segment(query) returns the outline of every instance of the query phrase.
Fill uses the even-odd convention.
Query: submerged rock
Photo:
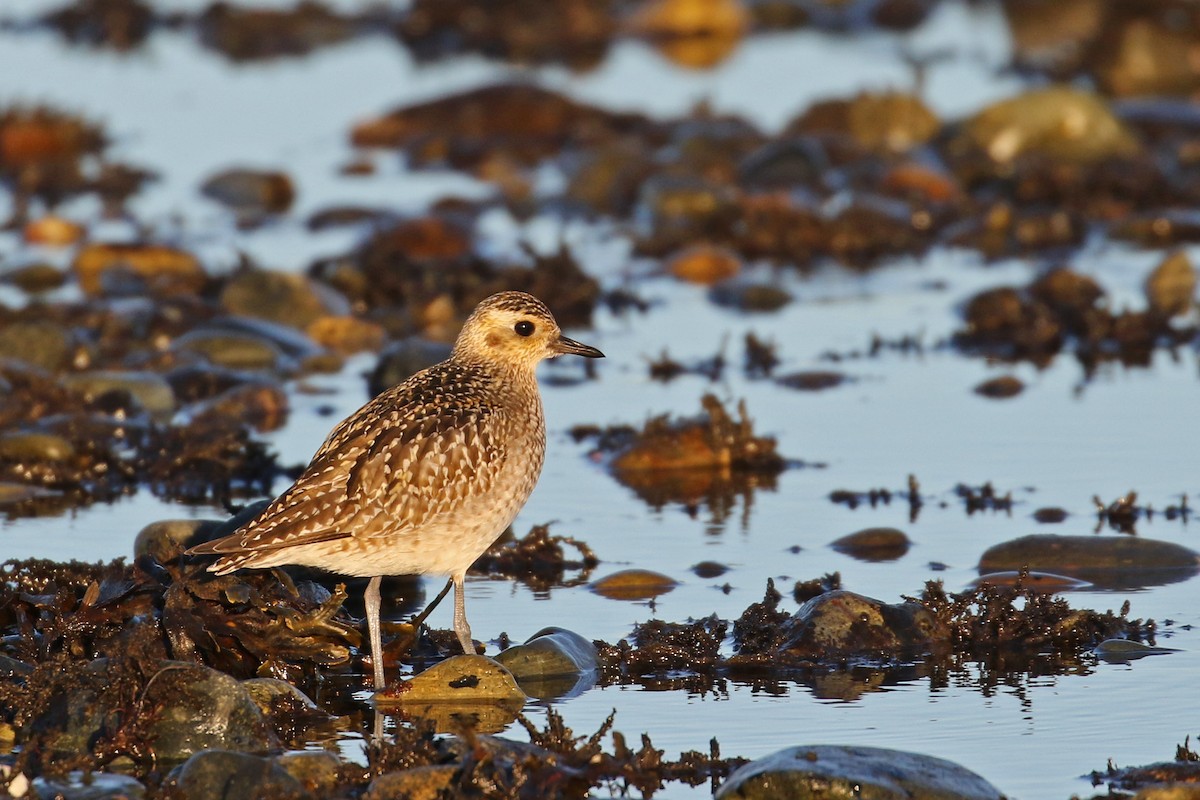
[[[1062,574],[1088,581],[1104,588],[1127,588],[1165,584],[1187,579],[1200,572],[1200,554],[1179,544],[1128,536],[1071,536],[1048,534],[1034,534],[992,546],[982,556],[978,568],[981,573],[1024,569]]]
[[[167,782],[172,790],[172,796],[187,800],[252,800],[268,796],[300,799],[310,797],[301,784],[273,759],[220,749],[209,749],[197,753],[170,773]]]
[[[897,560],[907,552],[912,543],[904,532],[894,528],[877,527],[864,529],[839,538],[830,544],[834,550],[864,561],[876,562]]]
[[[869,797],[881,800],[1003,800],[1004,796],[982,777],[950,761],[925,755],[882,748],[832,745],[790,747],[736,769],[715,794],[716,800],[827,800],[833,798]]]
[[[85,294],[96,295],[114,292],[124,295],[146,293],[157,295],[196,294],[204,287],[208,279],[198,259],[190,253],[164,245],[98,243],[85,246],[74,258],[73,268]]]
[[[524,643],[505,650],[496,657],[496,661],[509,669],[523,690],[531,696],[543,699],[577,694],[594,684],[596,672],[599,666],[597,650],[593,643],[573,631],[551,627],[537,632]]]
[[[778,649],[790,658],[806,660],[826,660],[859,656],[893,658],[924,651],[949,642],[949,630],[935,615],[918,602],[890,604],[845,590],[832,590],[807,601],[781,627],[782,644]]]
[[[264,269],[243,269],[234,274],[224,285],[219,298],[220,306],[230,314],[265,320],[294,328],[303,329],[326,315],[349,313],[349,304],[329,286],[319,283],[304,275]]]
[[[145,411],[155,415],[167,415],[176,409],[176,400],[173,389],[168,381],[161,375],[151,372],[127,372],[100,370],[69,375],[63,380],[67,386],[81,393],[89,400],[114,392],[126,393],[134,398]]]
[[[673,590],[678,584],[674,579],[660,573],[639,569],[628,569],[613,573],[592,583],[590,587],[593,592],[610,599],[625,600],[647,600]]]
[[[1036,154],[1061,162],[1094,164],[1108,159],[1132,155],[1139,150],[1137,140],[1127,126],[1115,116],[1105,100],[1094,94],[1063,86],[1035,90],[988,106],[965,123],[961,137],[999,164],[1009,164],[1022,156]]]
[[[510,671],[493,659],[474,654],[451,657],[388,690],[376,692],[375,700],[378,705],[399,706],[404,713],[431,720],[439,730],[456,730],[468,721],[484,734],[500,731],[514,720],[527,699]]]
[[[1168,317],[1185,314],[1195,306],[1197,279],[1196,270],[1184,251],[1177,251],[1167,256],[1148,276],[1145,283],[1145,291],[1150,311]]]
[[[291,178],[283,172],[236,168],[222,171],[206,179],[201,187],[201,193],[239,213],[257,215],[283,213],[290,208],[295,198],[295,189]]]

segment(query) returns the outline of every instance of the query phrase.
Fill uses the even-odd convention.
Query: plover
[[[508,291],[484,299],[466,321],[447,360],[419,372],[373,399],[334,428],[302,475],[258,516],[230,536],[195,546],[187,553],[220,555],[208,569],[221,575],[244,567],[263,568],[291,564],[315,567],[346,575],[372,578],[364,594],[376,691],[384,688],[379,586],[385,575],[438,574],[451,576],[455,591],[454,630],[465,653],[475,652],[464,604],[465,571],[508,527],[527,500],[541,472],[545,450],[545,422],[534,369],[541,360],[567,354],[600,359],[600,350],[565,337],[548,308],[531,294]]]

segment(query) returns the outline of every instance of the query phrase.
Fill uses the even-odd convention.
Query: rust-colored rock
[[[84,247],[75,257],[73,267],[83,292],[90,295],[105,294],[108,282],[126,278],[134,280],[146,290],[158,295],[196,294],[206,285],[207,277],[197,258],[190,253],[163,245],[95,243]]]

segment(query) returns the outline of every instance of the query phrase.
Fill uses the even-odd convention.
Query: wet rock
[[[597,650],[592,642],[569,630],[551,627],[537,632],[524,643],[505,650],[496,657],[496,661],[509,669],[520,686],[529,696],[544,699],[576,695],[594,685],[599,664]]]
[[[749,25],[749,13],[741,0],[646,0],[628,19],[627,28],[633,34],[647,39],[670,61],[685,68],[706,69],[716,66],[732,53]]]
[[[281,707],[308,712],[317,711],[317,706],[312,700],[295,686],[285,681],[273,678],[254,678],[240,682],[264,716],[274,713]]]
[[[896,658],[902,655],[925,651],[948,640],[948,630],[936,616],[919,603],[911,602],[889,604],[845,590],[834,590],[820,595],[807,602],[785,623],[781,632],[784,640],[780,650],[790,658],[817,661],[858,656]]]
[[[635,601],[646,600],[671,591],[679,584],[669,577],[653,571],[637,569],[628,569],[613,573],[592,583],[589,588],[594,592],[610,599]]]
[[[66,280],[66,276],[64,272],[50,264],[43,262],[36,262],[31,264],[13,269],[0,274],[0,283],[7,284],[15,286],[27,294],[36,294],[52,291],[63,286]]]
[[[304,55],[315,49],[344,41],[355,33],[356,27],[352,19],[344,18],[317,2],[302,2],[289,9],[257,8],[244,8],[237,5],[217,2],[209,6],[197,21],[201,41],[205,46],[218,51],[235,61],[245,61]]]
[[[965,122],[961,136],[971,146],[984,153],[996,164],[1010,164],[1023,155],[1041,155],[1060,162],[1091,164],[1135,154],[1139,148],[1138,142],[1127,126],[1116,117],[1103,99],[1096,95],[1063,86],[1034,90],[989,106]]]
[[[254,215],[281,214],[289,210],[295,198],[295,189],[289,176],[282,172],[236,168],[220,172],[206,179],[200,188],[202,194],[243,215]]]
[[[309,323],[304,332],[318,345],[344,355],[349,355],[360,352],[376,352],[381,349],[386,339],[386,330],[378,324],[349,315],[340,316],[322,316]]]
[[[391,689],[374,694],[376,703],[387,706],[399,706],[406,714],[432,720],[439,730],[459,730],[466,719],[484,733],[492,733],[503,729],[515,719],[527,698],[510,672],[495,660],[479,655],[463,655],[449,658]]]
[[[364,796],[365,800],[438,800],[453,791],[460,768],[458,765],[427,765],[379,775],[371,781]]]
[[[718,562],[708,561],[703,561],[693,566],[691,570],[696,576],[705,579],[710,579],[719,577],[725,574],[730,568],[726,565]]]
[[[741,270],[741,262],[737,255],[730,250],[709,245],[695,245],[672,256],[666,264],[667,270],[677,278],[688,282],[702,284],[714,284],[736,276]]]
[[[848,376],[841,372],[821,370],[810,370],[791,373],[776,378],[776,383],[787,388],[803,391],[820,391],[836,387],[849,380]]]
[[[344,727],[345,720],[327,713],[291,682],[274,677],[259,677],[240,681],[277,737],[294,747],[301,747],[313,741],[336,737],[340,726]]]
[[[119,51],[131,50],[141,44],[149,33],[155,16],[150,8],[140,0],[78,0],[46,15],[43,19],[71,42],[96,46],[107,46]]]
[[[929,141],[940,129],[940,120],[918,97],[897,92],[875,93],[864,92],[851,99],[840,99],[818,102],[785,127],[782,135],[817,134],[834,134],[847,136],[862,149],[879,153],[904,153]]]
[[[996,545],[982,555],[979,566],[980,573],[1025,569],[1069,575],[1108,588],[1160,585],[1186,579],[1200,572],[1200,554],[1178,544],[1127,536],[1069,536],[1046,534],[1034,534]]]
[[[1155,95],[1189,95],[1200,88],[1200,68],[1192,60],[1200,41],[1200,15],[1191,7],[1170,5],[1163,7],[1137,5],[1113,14],[1091,52],[1093,59],[1089,65],[1105,92],[1116,96]]]
[[[954,176],[942,170],[919,163],[905,162],[894,166],[887,170],[880,183],[880,191],[885,195],[923,203],[944,204],[953,203],[962,199],[963,191]]]
[[[741,36],[749,22],[748,14],[742,3],[737,0],[651,0],[640,5],[628,23],[629,29],[636,34],[650,37]]]
[[[67,462],[76,458],[76,450],[69,440],[57,435],[23,431],[7,431],[0,434],[0,461],[31,462]]]
[[[50,778],[38,777],[33,780],[32,785],[34,797],[61,800],[142,800],[146,795],[146,789],[138,780],[130,776],[113,773],[91,772],[86,774],[77,770],[63,777]]]
[[[53,247],[64,247],[74,244],[84,237],[86,229],[81,225],[61,217],[50,215],[28,222],[23,231],[23,237],[29,244]]]
[[[230,750],[246,753],[261,753],[270,750],[274,743],[262,714],[248,690],[234,678],[222,672],[199,665],[182,662],[166,662],[161,679],[147,685],[147,699],[151,698],[162,707],[149,727],[147,736],[159,761],[169,763],[183,760],[207,750]]]
[[[1184,314],[1193,308],[1195,303],[1197,280],[1196,270],[1183,250],[1169,254],[1150,274],[1145,282],[1145,291],[1151,312],[1166,317],[1171,317]]]
[[[1079,68],[1086,52],[1105,23],[1109,8],[1103,0],[1063,0],[1049,5],[1035,0],[1013,0],[1002,7],[1008,24],[1017,63],[1026,67],[1048,72],[1056,76],[1066,76]]]
[[[208,749],[196,753],[169,774],[167,781],[173,795],[185,800],[254,800],[265,796],[295,798],[311,797],[296,780],[273,759],[244,753],[218,749]]]
[[[71,691],[37,709],[27,732],[57,757],[73,758],[111,744],[117,732],[110,722],[124,712],[126,725],[138,727],[137,740],[151,751],[159,764],[179,763],[199,751],[215,748],[264,753],[275,744],[258,708],[234,678],[202,665],[185,662],[163,661],[152,664],[102,658],[67,671],[52,663],[43,665],[28,679],[41,686],[47,679],[61,690],[69,686]],[[138,691],[145,703],[130,711],[123,705],[125,691]],[[44,674],[47,668],[54,669],[54,676]]]
[[[594,68],[603,58],[616,29],[616,12],[609,0],[566,0],[556,3],[519,2],[481,3],[476,0],[416,0],[407,10],[396,27],[397,34],[412,50],[418,59],[431,59],[464,52],[477,52],[491,58],[500,58],[519,64],[558,62],[579,70]]]
[[[220,294],[220,304],[229,314],[262,319],[302,330],[324,316],[350,313],[347,302],[326,286],[317,283],[304,275],[252,268],[239,270],[227,280]]]
[[[1124,639],[1106,639],[1097,645],[1093,652],[1104,661],[1122,663],[1153,655],[1167,654],[1180,651],[1177,649],[1147,645],[1143,643]]]
[[[164,295],[197,294],[206,284],[208,279],[196,257],[184,251],[162,245],[97,243],[84,246],[75,257],[72,267],[84,292],[90,295],[110,294],[131,295],[143,294]]]
[[[1012,587],[1047,593],[1054,593],[1091,588],[1093,584],[1067,576],[1050,573],[1025,570],[1007,570],[1009,571],[991,572],[979,576],[968,584],[969,589],[986,585]]]
[[[63,379],[66,385],[84,396],[90,402],[112,393],[123,393],[132,397],[141,408],[154,415],[168,415],[176,409],[176,402],[173,390],[167,380],[157,373],[140,372],[93,371],[68,375]]]
[[[976,394],[993,399],[1007,399],[1019,395],[1024,389],[1024,383],[1014,376],[998,376],[998,377],[986,380],[977,385],[973,390]]]
[[[53,492],[42,488],[22,483],[7,481],[0,481],[0,507],[15,506],[55,496]]]
[[[155,521],[142,528],[134,539],[133,554],[135,559],[145,555],[151,555],[158,563],[166,563],[178,558],[188,546],[207,539],[220,523],[209,520],[177,519]]]
[[[1053,524],[1060,523],[1066,520],[1069,515],[1065,509],[1054,507],[1046,507],[1035,510],[1033,518],[1040,523],[1047,524]]]
[[[407,703],[454,703],[459,704],[524,702],[525,697],[509,670],[492,658],[472,654],[452,657],[433,666],[391,690],[377,693],[377,701]]]
[[[201,419],[209,415],[235,421],[259,431],[272,431],[281,428],[286,421],[289,410],[288,395],[282,387],[273,383],[260,381],[233,387],[214,397],[194,405],[188,410],[193,419]]]
[[[193,353],[202,357],[215,366],[238,370],[270,370],[287,371],[295,366],[294,362],[290,362],[280,348],[270,339],[247,332],[238,332],[197,328],[179,337],[172,344],[172,348],[183,353]]]
[[[12,322],[0,328],[0,358],[13,359],[53,372],[63,369],[70,364],[75,347],[74,337],[68,328],[52,320],[29,320]]]
[[[847,535],[833,541],[830,545],[834,550],[864,561],[873,562],[894,561],[903,556],[909,549],[911,542],[904,532],[893,528],[877,527],[864,529]]]
[[[15,107],[0,111],[0,177],[19,189],[19,195],[41,195],[60,200],[65,196],[83,191],[87,186],[80,163],[85,156],[100,153],[106,144],[105,137],[98,127],[78,117],[45,107]]]
[[[881,748],[833,745],[816,745],[789,748],[751,762],[735,770],[715,794],[716,800],[785,800],[826,800],[832,797],[852,797],[907,798],[911,800],[1003,800],[1003,795],[980,776],[952,762],[925,755]]]
[[[770,284],[739,282],[719,284],[710,289],[708,296],[711,302],[719,306],[746,312],[772,312],[777,311],[792,301],[792,296],[785,290]]]
[[[342,761],[334,753],[327,751],[307,750],[309,751],[292,751],[281,754],[274,759],[279,766],[301,784],[303,788],[317,797],[329,797],[334,795],[336,786],[341,782]]]

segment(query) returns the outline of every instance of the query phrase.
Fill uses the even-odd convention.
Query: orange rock
[[[741,271],[741,260],[734,252],[725,248],[704,244],[687,248],[672,256],[667,265],[668,270],[676,277],[689,282],[710,285],[735,276]]]
[[[639,35],[657,37],[723,36],[737,39],[742,35],[749,25],[749,15],[740,0],[650,0],[635,12],[629,22],[629,29]]]
[[[881,189],[888,194],[906,197],[915,196],[931,202],[950,202],[959,199],[961,193],[957,184],[952,177],[932,169],[913,163],[905,163],[896,166],[885,175],[881,183]]]
[[[207,278],[198,260],[190,253],[163,245],[97,243],[84,247],[75,258],[73,267],[83,291],[90,295],[101,294],[104,288],[104,277],[106,273],[123,270],[133,273],[155,293],[184,294],[198,292],[204,285]]]
[[[639,569],[627,569],[609,575],[592,583],[589,588],[596,593],[609,599],[626,600],[646,600],[671,591],[679,584],[666,575],[651,571]]]
[[[50,215],[27,223],[23,232],[25,241],[31,244],[59,247],[67,246],[78,242],[85,233],[85,228],[79,224],[58,216]]]
[[[0,164],[6,169],[16,168],[55,161],[73,160],[88,152],[99,150],[103,140],[98,131],[77,119],[45,109],[37,109],[32,111],[12,111],[0,116]]]
[[[385,329],[374,323],[349,316],[325,316],[317,319],[308,325],[306,332],[308,336],[320,345],[343,354],[348,354],[365,351],[377,351],[382,347],[385,337]]]

